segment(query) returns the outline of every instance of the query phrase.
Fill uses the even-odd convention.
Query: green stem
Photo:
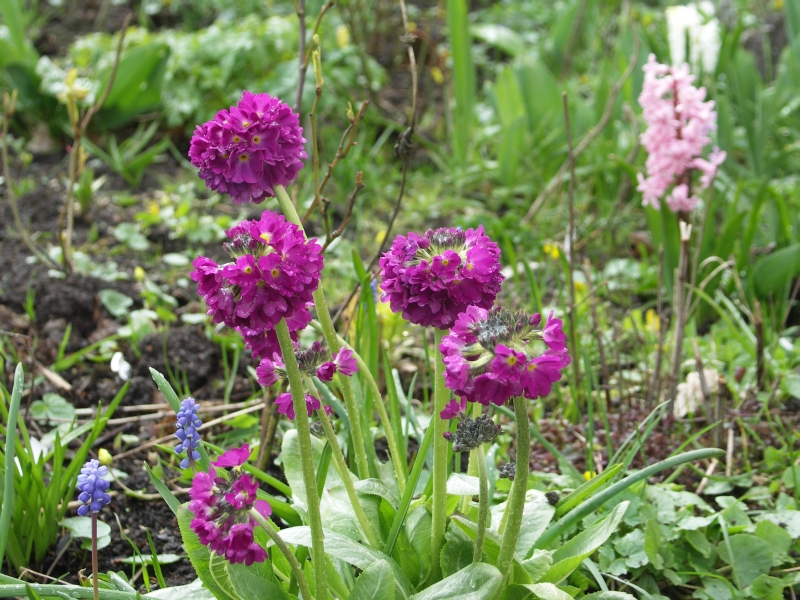
[[[431,574],[428,581],[435,582],[441,578],[440,556],[446,528],[446,502],[447,461],[449,445],[444,435],[448,427],[448,421],[441,419],[440,414],[447,404],[449,393],[445,385],[443,357],[439,349],[443,335],[447,335],[448,331],[434,328],[434,404],[432,417],[434,430],[433,467],[431,555]]]
[[[520,397],[513,398],[517,428],[517,437],[516,444],[517,450],[515,476],[514,484],[507,502],[506,511],[508,513],[506,525],[496,565],[505,578],[510,574],[523,517],[523,511],[526,497],[530,455],[530,433],[528,425],[527,399]]]
[[[477,457],[477,449],[470,451],[467,475],[475,477],[478,476]],[[476,402],[472,404],[470,417],[474,419],[480,416],[482,409],[482,405]],[[468,496],[464,496],[461,506],[461,512],[466,515],[469,509],[470,497]]]
[[[401,527],[407,513],[418,482],[420,477],[433,436],[433,428],[429,427],[425,434],[419,449],[409,477],[409,480],[394,519],[384,550],[384,554],[391,556]]]
[[[283,318],[275,327],[289,382],[292,397],[302,465],[303,480],[307,498],[307,507],[312,540],[312,550],[316,590],[327,590],[327,582],[322,523],[320,513],[320,500],[316,485],[308,415],[305,398],[302,378],[296,358],[288,327]]]
[[[97,521],[98,519],[97,512],[92,511],[91,518],[91,532],[92,570],[93,594],[94,600],[99,600],[98,551],[98,539],[97,532],[98,528]]]
[[[360,479],[366,479],[370,477],[365,444],[359,413],[351,383],[348,378],[342,378],[341,384],[348,418],[350,422],[357,470]],[[330,314],[322,287],[318,287],[313,296],[316,311],[322,330],[323,335],[332,354],[335,355],[341,347]],[[289,222],[296,224],[303,231],[303,225],[294,205],[283,186],[277,185],[274,190],[281,209]]]
[[[287,544],[282,539],[273,526],[256,509],[250,509],[249,514],[267,534],[279,550],[284,556],[289,564],[303,598],[312,598],[308,584],[299,562]]]
[[[380,542],[372,527],[360,502],[353,484],[351,473],[348,468],[336,435],[325,409],[321,409],[316,412],[323,426],[329,446],[332,452],[331,454],[336,470],[343,482],[349,499],[357,519],[370,545],[377,550],[381,547]],[[318,393],[310,377],[304,376],[306,383],[307,390],[319,399]]]
[[[15,445],[17,438],[17,426],[19,410],[24,383],[24,370],[21,362],[16,365],[10,402],[8,410],[8,420],[6,426],[6,434],[3,482],[3,497],[2,510],[0,514],[0,568],[5,556],[6,543],[8,538],[16,493],[14,487],[14,475],[16,471],[15,456]],[[7,180],[6,185],[11,185]]]
[[[371,372],[362,357],[356,352],[354,348],[343,339],[337,335],[339,343],[351,350],[358,365],[359,371],[364,377],[373,394],[376,399],[376,405],[382,422],[384,426],[385,433],[391,456],[395,473],[398,480],[398,487],[401,494],[404,493],[406,485],[406,478],[405,473],[401,465],[405,462],[405,458],[401,455],[397,441],[392,428],[390,425],[390,420],[378,385]]]
[[[487,474],[486,459],[483,445],[481,445],[475,450],[477,461],[480,487],[479,488],[479,511],[477,525],[475,547],[473,558],[473,562],[481,562],[483,555],[483,546],[485,538],[488,517],[489,503],[488,479]]]

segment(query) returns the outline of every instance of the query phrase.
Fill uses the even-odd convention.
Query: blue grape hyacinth
[[[186,451],[186,456],[180,463],[181,468],[186,469],[196,461],[200,459],[200,454],[197,449],[200,442],[200,436],[198,430],[202,423],[197,413],[200,405],[193,398],[189,397],[182,401],[180,409],[177,414],[177,429],[175,434],[179,441],[175,449],[175,454],[182,454]]]
[[[77,509],[78,516],[86,516],[90,513],[97,513],[101,510],[103,506],[110,503],[111,498],[107,491],[111,483],[103,479],[108,473],[107,467],[100,465],[99,461],[95,459],[91,459],[85,463],[81,470],[77,480],[77,486],[80,491],[78,500],[84,504]]]

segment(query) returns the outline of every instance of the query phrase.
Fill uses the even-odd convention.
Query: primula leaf
[[[412,596],[410,600],[487,600],[493,597],[499,588],[503,579],[502,575],[496,567],[483,563],[474,563],[421,592]]]
[[[385,560],[376,560],[359,576],[349,596],[349,600],[371,600],[381,598],[391,598],[395,596],[395,582],[392,568]]]
[[[286,592],[280,585],[268,578],[261,577],[252,569],[240,564],[232,564],[228,563],[226,567],[228,574],[228,578],[235,592],[241,600],[296,600],[297,597]]]
[[[239,600],[231,586],[226,571],[221,582],[228,587],[223,588],[217,577],[213,576],[210,563],[211,555],[207,547],[200,542],[197,536],[191,529],[192,514],[188,509],[187,505],[182,505],[178,510],[178,522],[185,548],[197,575],[203,583],[213,594],[219,600]]]

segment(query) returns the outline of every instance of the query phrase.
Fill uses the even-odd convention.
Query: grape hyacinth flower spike
[[[253,508],[266,519],[272,512],[268,502],[257,499],[258,486],[254,478],[241,469],[251,454],[247,443],[243,447],[227,451],[214,462],[208,472],[201,471],[195,474],[191,487],[189,508],[194,516],[190,526],[203,544],[232,563],[242,563],[248,566],[256,562],[262,562],[268,557],[265,549],[254,541],[254,529],[256,522],[248,512]]]
[[[266,198],[275,196],[275,187],[288,185],[296,178],[305,158],[303,131],[299,123],[299,116],[285,103],[264,93],[258,95],[245,90],[238,104],[220,112],[210,121],[197,126],[190,144],[189,155],[192,164],[199,168],[199,175],[205,182],[208,188],[230,196],[238,204],[249,202],[260,203]]]
[[[103,506],[111,503],[111,497],[107,492],[111,483],[102,478],[108,475],[108,470],[106,466],[101,466],[99,461],[95,459],[91,459],[84,464],[77,479],[77,487],[80,491],[78,499],[82,504],[77,510],[77,514],[81,516],[86,516],[92,513],[99,513]]]
[[[193,465],[195,461],[199,460],[201,455],[198,449],[200,442],[200,436],[198,430],[202,425],[202,422],[198,416],[199,403],[190,397],[182,401],[177,417],[176,425],[177,429],[175,435],[178,438],[179,442],[175,448],[175,453],[180,455],[186,452],[186,457],[182,459],[180,465],[182,469],[186,469]]]
[[[190,277],[198,284],[198,292],[204,299],[213,322],[221,323],[242,333],[246,346],[258,357],[268,356],[280,350],[274,328],[281,319],[285,319],[290,331],[302,330],[310,321],[311,316],[307,308],[318,285],[323,265],[322,249],[315,239],[306,240],[303,232],[297,225],[287,222],[283,216],[270,211],[264,211],[260,219],[243,221],[226,232],[229,241],[223,245],[233,262],[221,265],[206,257],[200,256],[192,263],[195,268]]]
[[[553,384],[561,378],[561,370],[570,363],[562,321],[551,312],[546,326],[542,330],[536,329],[542,318],[537,314],[529,317],[520,312],[514,313],[498,307],[487,310],[477,307],[471,307],[459,316],[450,335],[444,337],[440,346],[446,368],[445,383],[463,400],[488,404],[505,405],[514,395],[534,399],[548,394]],[[534,343],[542,341],[547,348],[543,353],[537,352]],[[444,418],[455,416],[449,406],[440,416]]]
[[[450,329],[459,314],[472,305],[487,309],[492,306],[503,281],[499,259],[501,250],[484,232],[481,226],[475,229],[442,228],[428,231],[422,236],[412,232],[405,236],[397,236],[390,250],[380,258],[382,301],[389,302],[393,312],[401,312],[404,318],[415,324],[443,329]]]

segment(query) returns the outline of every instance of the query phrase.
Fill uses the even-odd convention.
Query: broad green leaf
[[[410,600],[490,600],[500,587],[503,579],[502,575],[496,567],[483,563],[474,563],[419,593],[412,596]]]
[[[430,573],[431,565],[431,545],[430,540],[432,519],[431,514],[426,506],[422,505],[414,508],[408,513],[404,523],[404,527],[410,544],[419,559],[421,568],[419,578],[420,581],[425,581]]]
[[[516,549],[516,554],[523,559],[530,554],[536,542],[549,525],[557,509],[550,504],[544,493],[538,490],[529,490],[526,495],[526,499],[523,511],[523,517]],[[507,503],[503,502],[492,509],[492,531],[497,530]]]
[[[440,559],[443,576],[448,577],[472,563],[475,546],[474,541],[461,529],[451,522],[445,534],[445,543],[442,548]]]
[[[134,304],[134,300],[128,296],[122,293],[112,289],[104,289],[99,291],[98,296],[101,302],[108,312],[115,317],[120,317],[124,316],[128,313],[128,309]]]
[[[73,537],[78,538],[91,538],[91,517],[76,516],[63,519],[58,524],[69,529]],[[98,538],[110,536],[111,530],[110,526],[102,521],[98,520],[97,525],[97,532]]]
[[[664,561],[662,557],[659,553],[661,547],[662,541],[660,526],[657,521],[653,519],[648,519],[645,532],[644,551],[652,566],[657,570],[661,570],[664,565]]]
[[[286,480],[292,490],[294,503],[300,503],[304,508],[307,504],[307,497],[302,472],[302,462],[298,437],[296,429],[291,429],[284,434],[281,449],[281,453]],[[311,438],[314,464],[318,464],[322,452],[323,442],[314,437]],[[329,469],[327,484],[331,484],[331,479],[334,469]]]
[[[617,505],[606,518],[575,536],[553,553],[553,564],[541,581],[553,583],[559,583],[577,568],[585,558],[589,556],[599,547],[615,532],[627,509],[629,502],[625,501]]]
[[[531,579],[532,583],[538,583],[549,569],[552,565],[553,561],[551,552],[545,550],[535,549],[532,557],[526,560],[521,563],[523,567],[527,572]]]
[[[170,587],[149,592],[146,597],[162,600],[173,600],[177,599],[184,600],[214,600],[215,597],[211,591],[204,587],[200,579],[196,579],[194,582],[187,585]]]
[[[297,600],[297,597],[286,592],[280,585],[268,578],[260,576],[256,571],[241,564],[232,564],[228,563],[226,566],[229,580],[235,592],[241,600]]]
[[[75,409],[73,405],[60,395],[55,393],[45,393],[41,400],[34,401],[30,406],[30,413],[32,417],[38,421],[48,421],[49,424],[54,426],[66,422],[71,422],[75,415]]]
[[[180,501],[175,497],[171,490],[167,487],[165,483],[158,478],[147,462],[144,462],[144,467],[148,474],[152,483],[172,511],[176,514],[180,505]]]
[[[792,536],[783,528],[769,520],[762,520],[757,525],[755,529],[755,535],[765,541],[770,545],[777,560],[787,555],[792,544]]]
[[[753,272],[753,279],[757,296],[764,298],[782,293],[788,286],[791,281],[800,271],[800,243],[776,251],[762,258],[757,262]]]
[[[228,596],[234,600],[239,600],[238,595],[234,589],[227,569],[228,563],[225,558],[210,552],[208,559],[208,568],[210,576],[219,587]]]
[[[614,546],[616,550],[621,556],[625,557],[625,563],[628,568],[633,569],[641,567],[648,564],[648,557],[645,550],[645,532],[641,529],[634,529],[621,538]]]
[[[509,587],[509,591],[503,596],[503,600],[572,600],[572,596],[551,583],[533,583],[535,584],[514,585]]]
[[[392,568],[385,560],[376,560],[359,576],[349,596],[349,600],[371,600],[381,598],[393,598],[395,595],[395,582]]]
[[[582,597],[582,600],[637,600],[635,596],[624,592],[614,591],[602,591],[586,595]]]
[[[447,494],[451,495],[470,496],[479,495],[479,481],[478,477],[457,473],[452,473],[447,480]]]
[[[378,479],[371,478],[354,482],[354,488],[361,494],[365,494],[382,497],[394,508],[399,504],[399,499],[395,493],[382,481]]]
[[[764,600],[783,600],[784,596],[783,591],[785,585],[783,581],[777,578],[766,575],[761,575],[753,582],[752,589],[752,597]]]
[[[495,564],[498,557],[502,540],[497,532],[491,529],[487,529],[484,544],[484,550],[491,564]],[[473,542],[476,538],[477,525],[471,521],[458,515],[452,515],[451,522],[458,526]]]
[[[793,539],[800,537],[800,511],[796,510],[779,510],[774,512],[766,513],[760,516],[758,520],[768,520],[785,529]]]
[[[721,559],[732,566],[734,578],[740,589],[748,588],[761,574],[768,574],[772,566],[773,560],[773,553],[770,545],[765,541],[751,534],[739,534],[729,537],[730,548],[724,539],[719,542],[717,549]]]
[[[177,515],[184,546],[197,575],[204,584],[218,600],[238,600],[227,578],[226,572],[223,583],[228,583],[227,588],[223,588],[212,574],[210,563],[211,554],[207,546],[201,544],[197,536],[191,529],[192,514],[189,510],[186,504],[179,506]]]
[[[503,25],[486,23],[488,24],[475,24],[470,27],[470,33],[476,38],[490,45],[497,47],[511,57],[514,57],[523,52],[525,48],[525,44],[520,35],[513,30]]]

